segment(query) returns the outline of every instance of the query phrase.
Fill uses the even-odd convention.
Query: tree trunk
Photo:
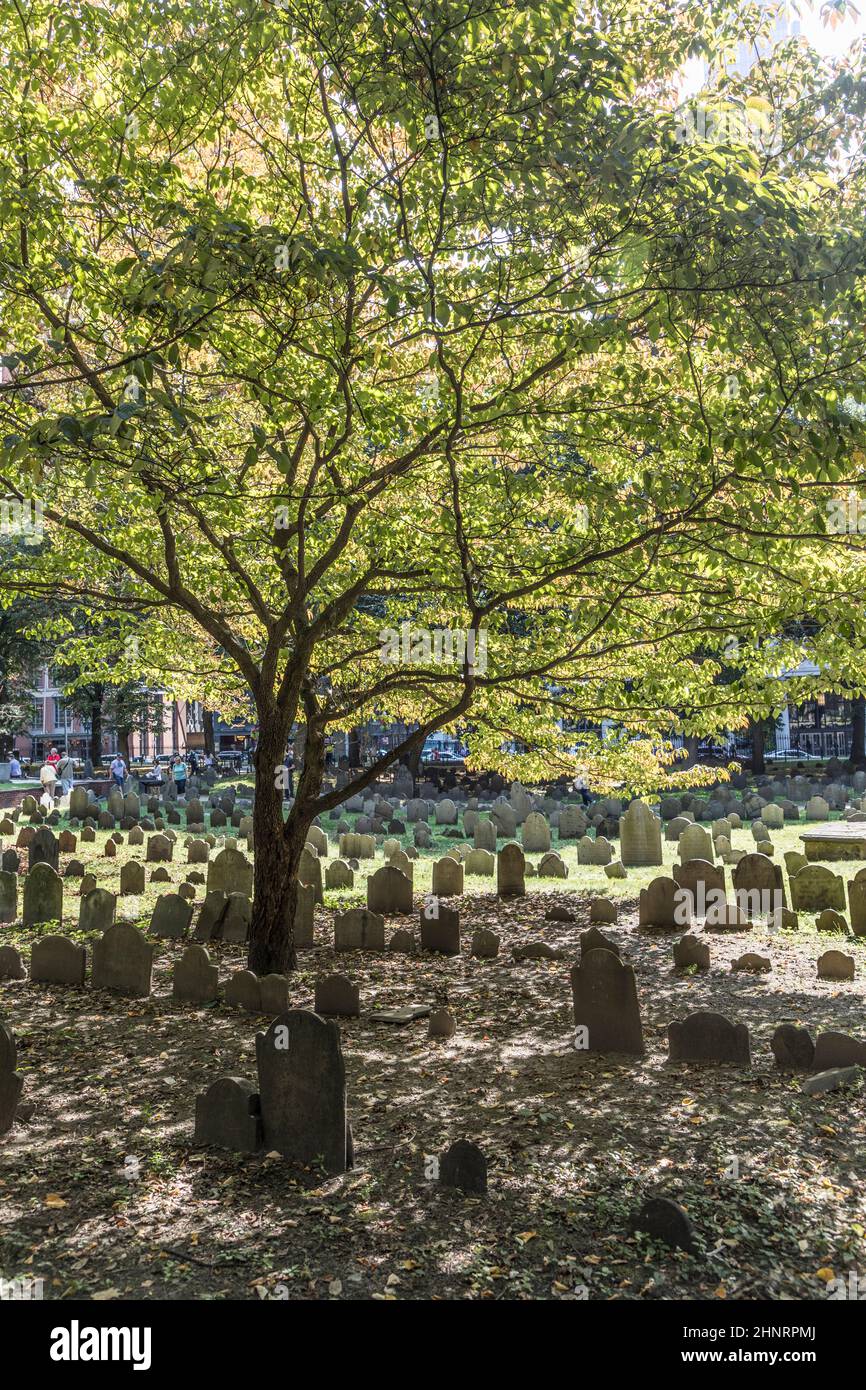
[[[348,740],[348,760],[350,768],[360,768],[361,764],[360,747],[360,729],[354,728],[349,731]]]
[[[131,760],[130,753],[130,745],[131,729],[122,729],[118,728],[118,751],[129,768]]]
[[[858,695],[852,698],[852,742],[850,756],[850,762],[858,766],[866,765],[866,697]]]
[[[215,718],[213,712],[203,707],[202,714],[202,718],[204,742],[204,749],[207,754],[214,755],[216,751],[215,742]]]
[[[90,712],[91,730],[89,744],[89,755],[94,768],[102,762],[102,702],[94,700]]]
[[[752,774],[763,774],[766,769],[764,753],[765,749],[765,738],[763,721],[750,721],[750,732],[752,748]]]

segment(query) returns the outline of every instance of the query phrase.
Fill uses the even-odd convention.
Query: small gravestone
[[[457,862],[453,857],[447,855],[434,862],[432,872],[432,893],[438,897],[458,896],[463,894],[464,878],[464,872],[462,864]]]
[[[708,943],[691,934],[687,934],[674,944],[673,951],[675,967],[679,969],[694,967],[701,972],[708,970],[710,966],[710,948]]]
[[[0,980],[19,980],[27,978],[27,971],[23,964],[20,952],[17,948],[4,944],[0,949]]]
[[[38,864],[46,864],[56,871],[59,871],[59,857],[60,851],[59,842],[48,826],[41,826],[36,832],[29,844],[29,866],[31,870]]]
[[[6,923],[15,921],[17,917],[17,874],[0,870],[0,923]]]
[[[568,869],[558,852],[550,851],[542,856],[537,869],[537,876],[543,878],[558,878],[563,879],[568,876]]]
[[[645,1199],[641,1207],[632,1220],[632,1230],[645,1233],[655,1240],[676,1249],[681,1249],[690,1254],[698,1254],[694,1227],[685,1210],[672,1199],[661,1196],[652,1196]]]
[[[259,978],[260,997],[262,1013],[274,1015],[287,1012],[289,1005],[289,981],[285,975],[274,973]]]
[[[483,959],[495,958],[498,954],[500,945],[500,938],[495,932],[486,928],[478,928],[473,934],[471,944],[471,956]]]
[[[122,864],[120,878],[120,896],[141,896],[145,890],[145,870],[143,864],[130,860]]]
[[[428,1038],[451,1038],[456,1031],[456,1022],[452,1014],[445,1007],[437,1010],[430,1015],[428,1026]]]
[[[17,1059],[14,1037],[6,1025],[0,1022],[0,1135],[7,1133],[13,1126],[23,1087],[23,1076],[16,1071]]]
[[[420,933],[421,949],[448,955],[456,955],[460,953],[460,918],[457,910],[440,903],[435,903],[435,913],[431,913],[429,904],[420,911]]]
[[[220,889],[207,894],[200,910],[194,936],[197,942],[219,939],[221,923],[228,903],[228,895]]]
[[[214,1001],[219,995],[219,971],[217,966],[211,964],[209,954],[203,946],[193,944],[186,948],[180,961],[175,964],[173,974],[173,994],[176,999],[194,1003],[204,1003]]]
[[[47,935],[34,942],[31,950],[30,971],[31,981],[79,985],[84,985],[86,969],[86,949],[67,938],[57,935]]]
[[[845,893],[844,880],[823,865],[811,863],[798,871],[789,881],[791,890],[791,905],[794,910],[818,913],[827,908],[831,908],[843,913],[845,909]]]
[[[222,891],[228,894],[239,892],[252,900],[253,892],[253,867],[241,851],[234,847],[227,846],[209,861],[206,888],[208,893],[215,891]]]
[[[153,834],[148,839],[146,849],[146,863],[158,863],[171,862],[173,855],[173,843],[165,834]]]
[[[306,845],[301,852],[298,870],[298,880],[302,885],[313,888],[315,896],[315,902],[321,905],[324,903],[321,860],[315,850]]]
[[[600,949],[609,951],[621,959],[621,952],[619,946],[595,927],[591,927],[581,933],[579,940],[581,955],[586,954],[593,950]]]
[[[263,1012],[262,1007],[261,988],[259,979],[253,972],[244,969],[234,972],[228,980],[225,991],[225,1002],[228,1006],[242,1008],[249,1012],[258,1013]]]
[[[116,910],[116,896],[104,889],[95,888],[80,900],[78,929],[82,932],[104,932],[114,923]]]
[[[126,922],[110,926],[93,948],[91,982],[94,989],[106,989],[133,997],[147,997],[151,993],[152,971],[154,948],[136,927]]]
[[[507,843],[499,852],[496,859],[497,877],[497,896],[504,898],[520,897],[525,896],[525,858],[521,847],[515,843]]]
[[[782,1024],[775,1029],[771,1042],[771,1047],[777,1066],[780,1070],[810,1070],[813,1064],[815,1051],[815,1042],[807,1029],[790,1024]]]
[[[853,980],[855,976],[855,962],[854,957],[837,950],[828,950],[817,959],[817,977],[821,979],[838,980]]]
[[[684,864],[692,859],[699,859],[712,863],[714,859],[714,849],[710,835],[705,828],[697,824],[691,824],[682,831],[678,841],[678,852],[680,863]]]
[[[596,1052],[619,1052],[642,1056],[644,1048],[634,969],[609,950],[595,949],[581,956],[580,962],[571,969],[571,977],[577,1050]]]
[[[417,941],[414,933],[404,928],[400,928],[392,933],[388,943],[388,950],[413,956],[417,950]]]
[[[248,940],[252,914],[252,904],[247,896],[240,892],[233,892],[228,894],[226,905],[219,924],[219,939],[229,943],[244,944]]]
[[[178,894],[169,892],[158,899],[149,925],[149,931],[154,936],[166,939],[181,939],[187,935],[192,916],[192,905]]]
[[[678,896],[679,892],[678,886],[672,878],[658,877],[651,881],[648,887],[640,890],[639,899],[639,926],[663,930],[671,930],[689,923],[688,910],[688,901],[683,905]]]
[[[803,1084],[802,1091],[809,1095],[816,1095],[841,1089],[857,1084],[862,1079],[863,1073],[861,1066],[856,1065],[848,1067],[826,1070],[809,1077]]]
[[[737,972],[743,972],[755,974],[767,973],[771,971],[772,967],[770,959],[753,952],[748,952],[731,962],[731,970]]]
[[[458,1189],[470,1194],[481,1195],[487,1193],[487,1160],[478,1145],[466,1140],[458,1140],[439,1158],[439,1181],[442,1186]]]
[[[661,822],[644,802],[634,801],[620,818],[619,826],[621,841],[621,859],[624,866],[659,866],[663,863]]]
[[[262,1147],[262,1130],[259,1097],[252,1083],[241,1078],[221,1077],[196,1098],[194,1144],[211,1145],[241,1152],[255,1152]]]
[[[370,876],[367,881],[367,906],[370,911],[381,915],[408,914],[412,912],[412,883],[406,875],[396,868],[386,865]]]
[[[522,842],[524,853],[545,853],[551,849],[550,827],[544,815],[539,812],[530,812],[525,818],[522,829]]]
[[[669,1059],[674,1062],[729,1063],[747,1067],[751,1065],[749,1034],[745,1024],[735,1024],[720,1014],[709,1011],[699,1011],[680,1021],[673,1021],[668,1025]]]
[[[618,915],[618,907],[607,897],[596,897],[591,900],[590,909],[590,923],[596,923],[611,924],[616,923]]]
[[[341,859],[337,859],[328,864],[325,877],[325,885],[329,890],[333,889],[350,888],[354,887],[354,872],[346,862]]]
[[[47,922],[62,922],[63,882],[58,873],[49,865],[42,862],[29,871],[25,879],[23,899],[23,925],[29,926]]]
[[[352,1163],[351,1135],[347,1119],[345,1074],[338,1024],[307,1011],[291,1010],[274,1020],[267,1032],[256,1036],[256,1048],[264,1146],[302,1164],[322,1166],[329,1175],[344,1172]]]
[[[815,1071],[822,1071],[834,1068],[856,1065],[866,1066],[866,1044],[851,1036],[833,1031],[819,1033],[816,1040],[813,1064]]]
[[[345,912],[336,914],[334,920],[334,949],[338,952],[359,950],[380,951],[385,949],[385,937],[384,918],[380,915],[361,908],[353,908]]]
[[[315,1013],[325,1016],[332,1015],[355,1017],[360,1016],[359,987],[342,974],[334,973],[317,981],[315,988]]]

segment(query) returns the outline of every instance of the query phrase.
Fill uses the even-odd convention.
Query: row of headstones
[[[794,930],[797,926],[796,912],[844,914],[846,907],[846,882],[823,865],[804,863],[789,879],[791,909],[787,909],[782,868],[762,853],[744,855],[731,870],[735,901],[727,904],[725,869],[699,857],[673,867],[673,878],[657,877],[639,894],[639,925],[669,929],[684,925],[694,916],[706,916],[711,926],[748,927],[752,915],[774,917],[778,925]],[[847,904],[854,936],[866,935],[866,869],[861,869],[847,885]],[[846,921],[825,916],[818,927],[824,930],[846,930]]]
[[[576,1050],[597,1053],[618,1053],[643,1056],[645,1050],[634,968],[622,959],[618,948],[612,941],[585,951],[570,973]],[[751,1048],[748,1028],[712,1011],[698,1011],[684,1019],[669,1023],[667,1031],[670,1062],[717,1062],[751,1066]],[[810,1050],[811,1035],[804,1029],[782,1024],[776,1031],[771,1046],[779,1066],[822,1072],[835,1067],[866,1065],[866,1043],[835,1032],[820,1034]]]
[[[680,969],[693,967],[701,973],[710,969],[710,944],[691,934],[687,934],[673,945],[674,965]],[[835,981],[854,980],[856,972],[856,962],[853,956],[831,948],[818,957],[816,964],[817,978]],[[769,972],[772,968],[772,960],[753,952],[748,952],[731,962],[730,970],[761,974]]]

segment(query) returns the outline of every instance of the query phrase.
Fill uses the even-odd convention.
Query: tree
[[[852,134],[864,107],[861,72],[838,72],[789,50],[745,79],[729,78],[705,101],[741,125],[721,141],[674,110],[673,81],[688,54],[716,55],[736,32],[736,4],[704,10],[628,0],[581,21],[559,0],[392,3],[177,4],[158,13],[127,2],[67,13],[38,0],[3,16],[0,239],[7,286],[0,309],[9,381],[0,387],[0,476],[14,498],[39,494],[49,535],[38,573],[18,576],[18,592],[69,593],[116,620],[117,637],[144,621],[139,667],[216,710],[253,698],[259,731],[254,821],[255,885],[249,965],[258,972],[292,969],[298,860],[311,822],[472,710],[474,759],[528,777],[590,767],[596,779],[641,790],[678,775],[665,735],[712,733],[771,706],[777,649],[760,640],[812,602],[862,640],[865,624],[842,569],[862,563],[860,539],[829,526],[827,506],[843,482],[859,483],[863,425],[839,404],[863,395],[862,174]],[[376,717],[404,720],[415,731],[338,791],[323,781],[327,734]],[[306,731],[296,797],[284,822],[279,771],[293,723]],[[741,677],[718,691],[720,660],[693,661],[697,647],[720,653],[733,635],[748,654]],[[622,731],[606,739],[565,734],[566,725],[607,717]],[[750,114],[774,141],[743,137]]]

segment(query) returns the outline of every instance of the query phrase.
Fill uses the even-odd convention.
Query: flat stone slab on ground
[[[432,1007],[417,1005],[396,1009],[374,1011],[368,1016],[374,1021],[395,1024],[405,1024],[423,1018],[428,1017]]]
[[[838,822],[824,824],[801,833],[800,837],[804,844],[807,859],[811,862],[822,860],[866,859],[866,825],[861,823]]]

